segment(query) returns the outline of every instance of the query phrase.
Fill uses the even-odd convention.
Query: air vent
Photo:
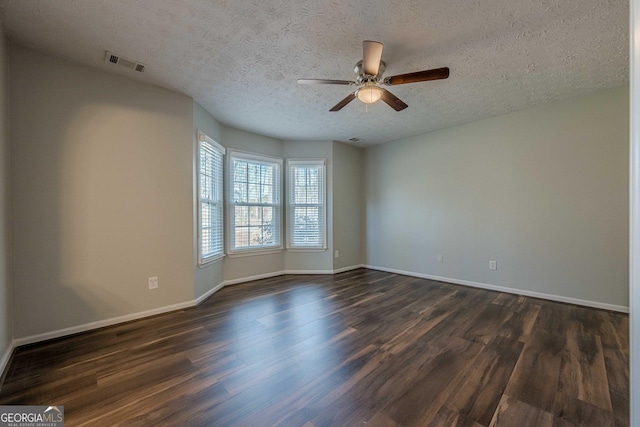
[[[348,139],[350,140],[348,141],[355,142],[359,142],[360,140],[359,138],[353,137]]]
[[[143,72],[145,69],[145,65],[136,61],[124,58],[120,56],[107,51],[105,57],[105,61],[108,62],[119,65],[138,72]]]

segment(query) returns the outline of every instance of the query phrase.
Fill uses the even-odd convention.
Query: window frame
[[[326,251],[328,246],[327,239],[328,223],[327,212],[327,160],[323,158],[306,158],[304,159],[287,159],[287,179],[286,183],[287,199],[286,207],[287,229],[287,238],[286,247],[288,251],[295,252],[312,252],[314,251],[319,252]],[[295,221],[293,217],[296,206],[314,207],[318,207],[323,220],[322,227],[319,234],[322,240],[318,245],[311,246],[307,245],[297,245],[293,243]],[[293,172],[296,167],[306,166],[320,167],[322,174],[321,178],[319,199],[322,203],[312,203],[296,204],[293,195],[294,188]]]
[[[204,133],[198,130],[197,133],[197,158],[196,162],[197,172],[197,225],[198,267],[204,267],[215,261],[222,259],[225,255],[225,237],[224,192],[224,158],[227,150],[221,145]],[[219,225],[215,227],[219,238],[219,244],[220,250],[207,254],[203,254],[203,232],[202,209],[203,200],[201,192],[202,180],[201,158],[203,149],[212,151],[220,155],[220,160],[217,166],[216,176],[211,179],[215,181],[213,184],[219,197],[204,202],[216,205],[219,210]],[[208,144],[211,148],[206,148],[203,144]]]
[[[283,159],[271,156],[229,149],[227,159],[227,196],[226,200],[227,216],[227,253],[229,257],[248,256],[282,252],[284,248],[283,243],[283,202],[282,198],[283,174]],[[239,202],[234,202],[234,192],[235,183],[234,176],[235,170],[234,163],[235,159],[252,163],[262,164],[275,167],[275,176],[277,181],[273,186],[273,198],[274,202],[270,204],[259,203]],[[277,216],[276,227],[274,234],[276,241],[273,245],[263,245],[236,247],[235,236],[236,227],[235,206],[251,206],[274,207],[273,214]]]

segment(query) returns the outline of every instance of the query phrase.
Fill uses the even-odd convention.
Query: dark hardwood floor
[[[90,425],[181,426],[516,426],[625,426],[629,424],[628,315],[362,269],[330,276],[285,276],[226,287],[197,307],[17,349],[0,392],[0,404],[65,405],[66,426]]]

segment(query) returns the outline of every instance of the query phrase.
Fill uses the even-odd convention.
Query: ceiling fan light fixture
[[[366,85],[357,90],[356,97],[362,102],[366,104],[371,104],[376,102],[382,97],[383,89],[379,87],[375,86],[375,84],[371,83],[367,83]]]

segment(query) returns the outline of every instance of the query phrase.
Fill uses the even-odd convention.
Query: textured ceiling
[[[190,95],[222,123],[253,132],[288,140],[345,140],[356,136],[363,145],[385,142],[604,88],[628,83],[628,0],[374,0],[370,1],[336,0],[0,0],[0,8],[7,37],[15,43]],[[356,100],[337,113],[327,111],[353,89],[346,86],[297,86],[298,78],[354,79],[353,67],[362,56],[362,40],[383,41],[386,76],[445,66],[451,67],[451,77],[447,80],[402,85],[388,88],[410,106],[400,113],[379,102],[368,107]],[[103,62],[105,49],[141,62],[148,68],[141,74]]]

